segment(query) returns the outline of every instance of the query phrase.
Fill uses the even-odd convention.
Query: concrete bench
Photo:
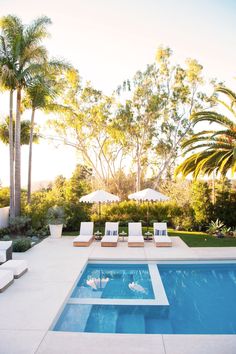
[[[0,293],[2,292],[13,283],[14,280],[14,276],[12,271],[10,270],[0,270]]]
[[[13,274],[15,279],[16,279],[22,276],[28,269],[28,265],[26,261],[24,260],[9,260],[0,266],[0,270],[10,270]]]

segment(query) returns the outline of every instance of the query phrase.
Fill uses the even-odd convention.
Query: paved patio
[[[49,331],[50,327],[59,310],[63,305],[79,274],[88,260],[133,260],[152,261],[161,260],[232,259],[236,260],[236,247],[226,248],[188,248],[184,242],[177,237],[172,237],[173,248],[155,248],[152,242],[146,242],[144,248],[127,248],[127,242],[120,242],[117,248],[102,248],[99,242],[94,242],[89,248],[72,248],[72,237],[64,237],[58,240],[48,238],[25,253],[14,254],[13,259],[26,259],[29,264],[29,271],[21,278],[15,281],[13,285],[0,295],[0,354],[30,354],[34,353],[41,354],[68,353],[75,354],[115,354],[122,353],[137,354],[141,353],[154,354],[236,354],[236,335],[142,335],[120,334],[72,333]]]

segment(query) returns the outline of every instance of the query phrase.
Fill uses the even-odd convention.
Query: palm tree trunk
[[[15,217],[15,213],[14,192],[14,142],[13,123],[13,90],[10,90],[10,98],[9,117],[9,143],[10,163],[10,218],[14,218]]]
[[[21,88],[17,88],[17,104],[16,113],[15,132],[15,216],[19,216],[21,211]]]
[[[31,184],[32,166],[32,154],[33,140],[34,126],[35,110],[34,108],[32,109],[31,120],[30,133],[29,150],[29,154],[28,171],[28,182],[27,199],[27,203],[30,204],[31,202]]]

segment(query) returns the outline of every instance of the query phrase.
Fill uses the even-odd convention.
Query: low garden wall
[[[9,226],[9,211],[10,207],[3,207],[5,208],[0,208],[0,229],[5,228]]]

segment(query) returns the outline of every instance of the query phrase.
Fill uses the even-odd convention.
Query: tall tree
[[[21,113],[22,91],[27,85],[31,78],[39,68],[40,66],[44,64],[47,59],[47,51],[41,44],[43,39],[48,36],[47,25],[51,23],[51,20],[47,17],[41,17],[32,22],[30,25],[25,26],[18,17],[9,15],[1,19],[2,38],[4,38],[12,65],[12,71],[14,79],[17,97],[16,104],[15,142],[15,214],[16,216],[20,215],[21,203],[21,144],[20,140],[21,134]]]
[[[193,151],[194,153],[186,158],[178,167],[176,170],[176,175],[181,173],[186,176],[193,172],[194,179],[200,175],[198,174],[209,175],[214,172],[219,173],[224,177],[230,169],[233,175],[236,171],[236,113],[235,109],[236,99],[236,94],[232,91],[224,87],[218,87],[215,93],[223,94],[227,100],[223,100],[218,97],[213,98],[217,104],[217,109],[221,106],[226,110],[226,114],[219,113],[216,111],[201,111],[192,115],[190,118],[193,124],[195,125],[200,122],[214,123],[216,127],[214,130],[202,130],[198,133],[194,134],[182,144],[185,155]]]
[[[125,81],[125,88],[131,89],[131,97],[123,106],[121,117],[121,125],[126,126],[126,140],[130,143],[130,148],[136,152],[134,156],[137,166],[137,176],[136,189],[140,189],[140,170],[148,169],[150,174],[156,177],[156,184],[158,185],[161,178],[165,178],[171,174],[173,167],[180,152],[180,145],[184,138],[191,132],[192,124],[187,118],[190,114],[206,106],[206,95],[202,90],[203,86],[202,71],[202,66],[195,60],[191,59],[187,59],[184,67],[172,63],[172,51],[168,48],[160,48],[157,50],[156,62],[149,66],[142,72],[137,72],[132,81]]]
[[[111,111],[114,110],[112,98],[103,95],[101,91],[95,89],[88,83],[83,87],[77,71],[67,73],[68,86],[63,95],[63,108],[59,113],[60,119],[50,120],[50,125],[56,130],[59,135],[56,139],[70,146],[74,147],[77,151],[84,164],[90,167],[93,171],[100,186],[107,186],[109,179],[113,178],[123,161],[122,140],[122,133],[113,126],[114,118]]]
[[[12,51],[11,44],[7,39],[6,33],[10,33],[10,36],[13,37],[15,32],[16,33],[20,26],[19,18],[11,16],[11,18],[7,17],[0,18],[0,29],[2,30],[2,34],[0,36],[0,86],[5,90],[9,91],[9,129],[8,133],[9,137],[9,142],[10,180],[10,216],[12,219],[15,215],[15,196],[14,173],[14,151],[13,128],[13,95],[16,88],[17,83],[15,75],[14,64],[15,59]]]
[[[63,70],[70,70],[70,65],[62,61],[55,60],[49,62],[44,66],[42,66],[41,71],[34,76],[33,76],[26,89],[25,96],[23,100],[23,107],[27,109],[31,109],[30,139],[29,144],[28,174],[27,202],[30,203],[31,201],[31,186],[32,164],[32,158],[33,142],[35,122],[35,116],[37,109],[46,112],[55,111],[56,107],[59,111],[60,106],[55,103],[54,100],[62,91],[64,85],[62,84],[61,79],[61,74]],[[58,75],[60,77],[58,80]]]

